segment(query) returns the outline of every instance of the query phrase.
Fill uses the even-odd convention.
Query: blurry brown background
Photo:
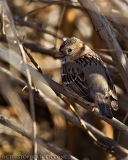
[[[121,121],[123,121],[128,109],[128,99],[126,93],[125,88],[116,68],[115,68],[109,52],[93,27],[92,23],[89,18],[88,14],[84,14],[76,1],[73,1],[78,7],[68,7],[62,2],[68,3],[72,1],[45,1],[42,0],[33,2],[25,0],[7,0],[8,4],[11,10],[12,14],[19,37],[28,51],[30,52],[45,74],[59,83],[61,83],[60,71],[61,65],[60,60],[54,59],[54,51],[58,50],[63,38],[66,37],[78,37],[90,47],[96,51],[107,64],[112,78],[115,84],[119,99],[119,105],[120,109],[116,112],[113,113],[115,117]],[[82,160],[116,160],[116,158],[100,148],[101,147],[96,146],[90,137],[81,130],[65,119],[59,111],[52,109],[52,104],[42,100],[36,93],[34,98],[35,102],[35,107],[37,127],[37,134],[60,148],[68,150],[75,157]],[[123,50],[127,51],[128,45],[128,27],[127,12],[122,11],[114,1],[104,0],[94,0],[100,9],[101,13],[105,15],[119,43]],[[5,155],[31,155],[31,144],[28,139],[0,124],[0,156]],[[128,149],[127,137],[121,133],[117,130],[110,125],[84,110],[82,107],[76,106],[76,109],[81,117],[104,133],[107,136],[119,142],[119,144]],[[8,104],[1,94],[0,99],[0,113],[4,115],[14,122],[20,123],[18,117],[23,115],[17,115],[12,106]],[[30,112],[27,90],[21,91],[24,86],[19,86],[14,84],[14,87],[20,96],[28,111]],[[55,101],[70,112],[70,109],[54,95]],[[1,45],[7,46],[7,43],[3,41],[1,31]],[[1,62],[1,67],[10,68],[7,64]],[[28,57],[28,62],[33,66]],[[128,53],[125,51],[126,57]],[[126,5],[128,2],[124,1]],[[125,123],[127,125],[127,119]],[[59,6],[56,2],[58,2]]]

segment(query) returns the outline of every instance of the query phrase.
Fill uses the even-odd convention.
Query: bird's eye
[[[72,49],[68,49],[68,52],[72,52]]]

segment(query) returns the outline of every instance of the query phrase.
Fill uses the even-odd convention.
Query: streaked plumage
[[[98,55],[94,52],[80,40],[74,37],[72,37],[63,42],[61,46],[57,55],[58,57],[62,58],[62,82],[73,92],[74,92],[87,101],[93,103],[95,103],[98,108],[101,115],[110,118],[114,117],[113,116],[111,109],[117,110],[118,108],[116,92],[112,80],[109,75],[107,68],[104,63]]]

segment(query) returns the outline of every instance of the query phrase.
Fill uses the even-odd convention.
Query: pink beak
[[[55,57],[58,58],[62,58],[64,56],[62,52],[59,51],[55,53]]]

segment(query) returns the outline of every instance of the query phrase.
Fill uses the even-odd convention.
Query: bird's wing
[[[103,67],[104,68],[107,79],[107,83],[108,81],[110,95],[111,95],[113,99],[117,100],[118,99],[117,96],[114,84],[109,74],[109,73],[108,69],[106,65],[102,60],[96,53],[91,50],[92,51],[88,53],[89,58],[90,57],[93,57],[93,61],[96,63],[99,62]]]
[[[92,52],[93,56],[94,58],[95,56],[95,60],[96,59],[101,63],[104,68],[107,79],[108,84],[109,88],[109,91],[108,92],[110,96],[111,100],[111,106],[116,112],[118,109],[118,105],[117,100],[118,100],[115,88],[114,84],[109,74],[109,73],[108,69],[106,65],[97,54],[94,53],[96,52]]]
[[[107,78],[108,85],[109,87],[109,92],[108,90],[111,100],[111,106],[116,112],[118,109],[118,105],[117,100],[118,100],[115,88],[114,84],[109,74],[108,68],[107,67],[100,57],[94,52],[93,51],[89,54],[95,58],[95,60],[96,60],[104,67],[106,76]]]
[[[85,74],[82,70],[82,63],[77,63],[74,61],[75,62],[65,63],[67,64],[63,65],[62,74],[62,82],[71,90],[76,93],[81,97],[85,99],[86,101],[90,102],[94,102],[90,94],[89,87],[85,78]]]

